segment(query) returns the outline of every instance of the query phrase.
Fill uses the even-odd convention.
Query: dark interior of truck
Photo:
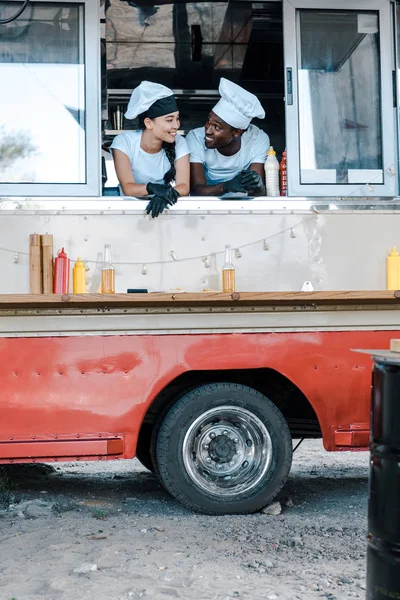
[[[254,120],[255,124],[267,132],[279,157],[285,146],[284,89],[282,6],[281,1],[253,2],[244,1],[224,2],[195,2],[159,0],[106,0],[103,6],[102,73],[102,103],[103,149],[107,150],[118,130],[136,129],[139,123],[122,118],[132,90],[144,79],[164,84],[175,92],[180,112],[182,133],[203,125],[209,112],[218,100],[218,87],[220,78],[225,77],[257,95],[267,114],[264,120]]]

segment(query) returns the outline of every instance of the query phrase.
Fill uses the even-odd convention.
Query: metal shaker
[[[123,106],[119,105],[116,105],[113,110],[113,129],[116,130],[122,130],[123,118]]]

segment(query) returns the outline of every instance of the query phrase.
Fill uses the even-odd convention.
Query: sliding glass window
[[[99,44],[89,43],[89,36],[98,36],[97,0],[88,2],[30,2],[18,18],[0,25],[0,78],[2,91],[0,95],[0,194],[5,195],[98,195],[100,190],[99,181],[99,63],[96,48]],[[0,20],[9,19],[21,6],[20,2],[7,1],[0,4]]]

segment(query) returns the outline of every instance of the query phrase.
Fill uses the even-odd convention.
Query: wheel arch
[[[318,417],[312,405],[302,391],[289,379],[274,369],[268,368],[256,368],[258,369],[208,370],[194,370],[188,371],[178,376],[171,381],[157,394],[148,408],[141,426],[154,423],[159,415],[171,406],[181,395],[194,388],[208,383],[227,382],[242,384],[255,389],[269,398],[282,413],[288,424],[292,437],[303,438],[322,438],[321,429]]]

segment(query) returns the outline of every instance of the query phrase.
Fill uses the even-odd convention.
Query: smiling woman
[[[156,217],[168,206],[176,203],[179,196],[189,194],[189,152],[186,141],[177,132],[180,124],[176,101],[171,89],[159,84],[144,81],[133,91],[125,117],[129,119],[139,118],[141,125],[141,131],[127,131],[116,137],[111,145],[117,175],[124,194],[128,196],[142,196],[153,195],[147,207],[147,213]]]

